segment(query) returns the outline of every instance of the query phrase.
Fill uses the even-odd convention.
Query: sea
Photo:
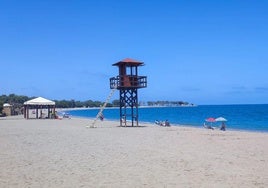
[[[226,129],[233,130],[247,131],[268,132],[268,104],[251,104],[249,105],[202,105],[191,107],[139,107],[139,121],[146,123],[153,123],[157,120],[162,121],[168,120],[171,125],[178,126],[186,126],[203,128],[203,125],[206,119],[211,117],[215,118],[219,117],[223,117],[227,120],[226,125]],[[95,118],[100,109],[81,109],[79,110],[74,110],[64,111],[73,116],[88,118]],[[108,120],[119,120],[119,108],[106,108],[103,112],[104,118]],[[220,126],[220,122],[213,122],[212,126],[217,127],[216,128]]]

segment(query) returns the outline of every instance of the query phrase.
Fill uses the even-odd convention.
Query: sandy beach
[[[268,133],[230,131],[222,132],[218,130],[210,130],[186,127],[161,127],[145,124],[140,127],[118,127],[119,123],[110,121],[97,122],[97,128],[85,128],[86,125],[91,124],[93,120],[75,118],[59,120],[26,120],[21,117],[0,118],[0,187],[56,187],[112,187],[116,188],[121,187],[224,187],[268,187]]]

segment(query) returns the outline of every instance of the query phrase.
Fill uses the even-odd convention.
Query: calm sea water
[[[211,117],[217,118],[218,117],[223,117],[227,119],[227,129],[254,131],[268,132],[268,104],[264,105],[203,105],[195,107],[167,107],[139,108],[139,122],[145,122],[154,123],[155,120],[163,121],[167,119],[171,124],[179,126],[180,125],[185,125],[197,127],[201,128],[206,118]],[[97,109],[86,109],[84,110],[79,110],[67,111],[73,116],[77,116],[81,117],[94,118],[99,110]],[[106,108],[103,113],[106,119],[111,120],[119,120],[119,109],[112,109]],[[214,126],[219,126],[219,122],[214,124]]]

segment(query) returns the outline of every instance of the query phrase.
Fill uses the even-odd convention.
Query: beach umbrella
[[[204,122],[204,127],[211,128],[213,129],[212,126],[215,121],[215,118],[211,117],[210,117],[206,119],[205,120],[205,121],[210,123],[210,126],[207,126]]]
[[[209,118],[207,118],[206,121],[209,122],[215,122],[216,121],[215,118],[211,117]]]
[[[215,119],[215,121],[220,122],[226,122],[228,120],[222,117],[219,117]]]

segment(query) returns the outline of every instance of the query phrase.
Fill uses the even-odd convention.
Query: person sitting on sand
[[[214,130],[214,128],[210,125],[206,125],[205,121],[203,125],[204,127],[205,128]]]
[[[170,126],[170,124],[168,120],[166,120],[164,124],[164,126]]]
[[[220,130],[225,131],[226,130],[226,126],[224,122],[222,122],[220,129]]]
[[[160,121],[159,120],[155,120],[155,124],[160,125]]]

